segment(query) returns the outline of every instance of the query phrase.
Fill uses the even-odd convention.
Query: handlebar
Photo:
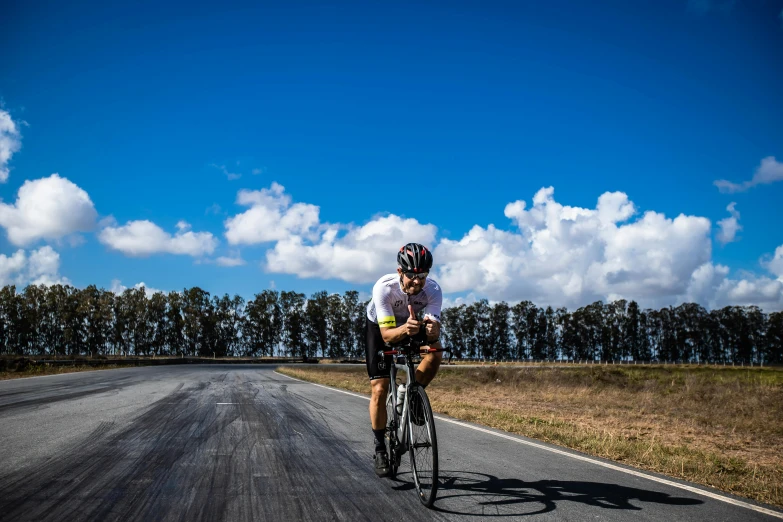
[[[410,354],[414,353],[414,348],[410,346],[411,350],[400,350],[396,349],[392,350],[384,351],[384,355]],[[419,346],[419,354],[424,354],[442,352],[448,351],[444,349],[428,348],[423,349]]]

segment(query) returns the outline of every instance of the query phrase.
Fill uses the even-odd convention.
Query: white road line
[[[463,422],[436,415],[436,419],[470,429],[499,437],[514,442],[526,445],[586,462],[592,463],[603,467],[660,483],[744,508],[749,509],[781,519],[783,519],[783,513],[765,508],[698,488],[651,475],[635,470],[622,467],[585,456],[572,453],[518,438],[514,436],[471,425]],[[369,397],[331,387],[300,380],[274,371],[277,374],[298,381],[367,400]]]

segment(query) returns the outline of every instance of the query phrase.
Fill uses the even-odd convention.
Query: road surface
[[[663,484],[658,476],[629,473],[626,468],[540,443],[440,417],[437,423],[442,483],[433,511],[422,507],[415,495],[407,463],[395,481],[375,477],[372,465],[372,446],[366,398],[298,381],[276,373],[271,366],[231,364],[129,368],[0,381],[0,521],[81,521],[140,520],[162,521],[357,520],[542,520],[729,521],[781,520],[781,514],[768,506],[731,504],[738,500],[682,483]]]

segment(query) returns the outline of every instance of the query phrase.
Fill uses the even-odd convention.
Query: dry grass
[[[121,367],[116,365],[94,366],[57,366],[59,367],[49,366],[37,365],[21,371],[6,371],[0,372],[0,380],[5,380],[28,377],[48,375],[53,375],[77,372],[91,371],[117,368]]]
[[[708,367],[598,367],[573,368],[516,367],[456,368],[444,367],[428,389],[433,408],[443,414],[568,447],[576,450],[713,487],[762,502],[783,507],[783,371],[771,369],[740,369]],[[329,366],[321,368],[281,367],[280,371],[291,376],[368,394],[369,386],[364,369]]]

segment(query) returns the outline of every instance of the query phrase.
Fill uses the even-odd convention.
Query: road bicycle
[[[423,347],[410,339],[407,344],[392,345],[384,354],[393,356],[393,363],[390,369],[390,386],[386,401],[387,423],[385,437],[387,453],[390,465],[390,477],[394,478],[405,453],[409,453],[411,468],[416,490],[421,501],[426,507],[431,507],[435,499],[438,487],[438,452],[434,418],[429,400],[424,388],[416,381],[415,370],[421,360],[421,356],[430,353],[442,352],[445,350]],[[400,414],[397,408],[397,383],[396,378],[398,369],[406,372],[405,393]]]

